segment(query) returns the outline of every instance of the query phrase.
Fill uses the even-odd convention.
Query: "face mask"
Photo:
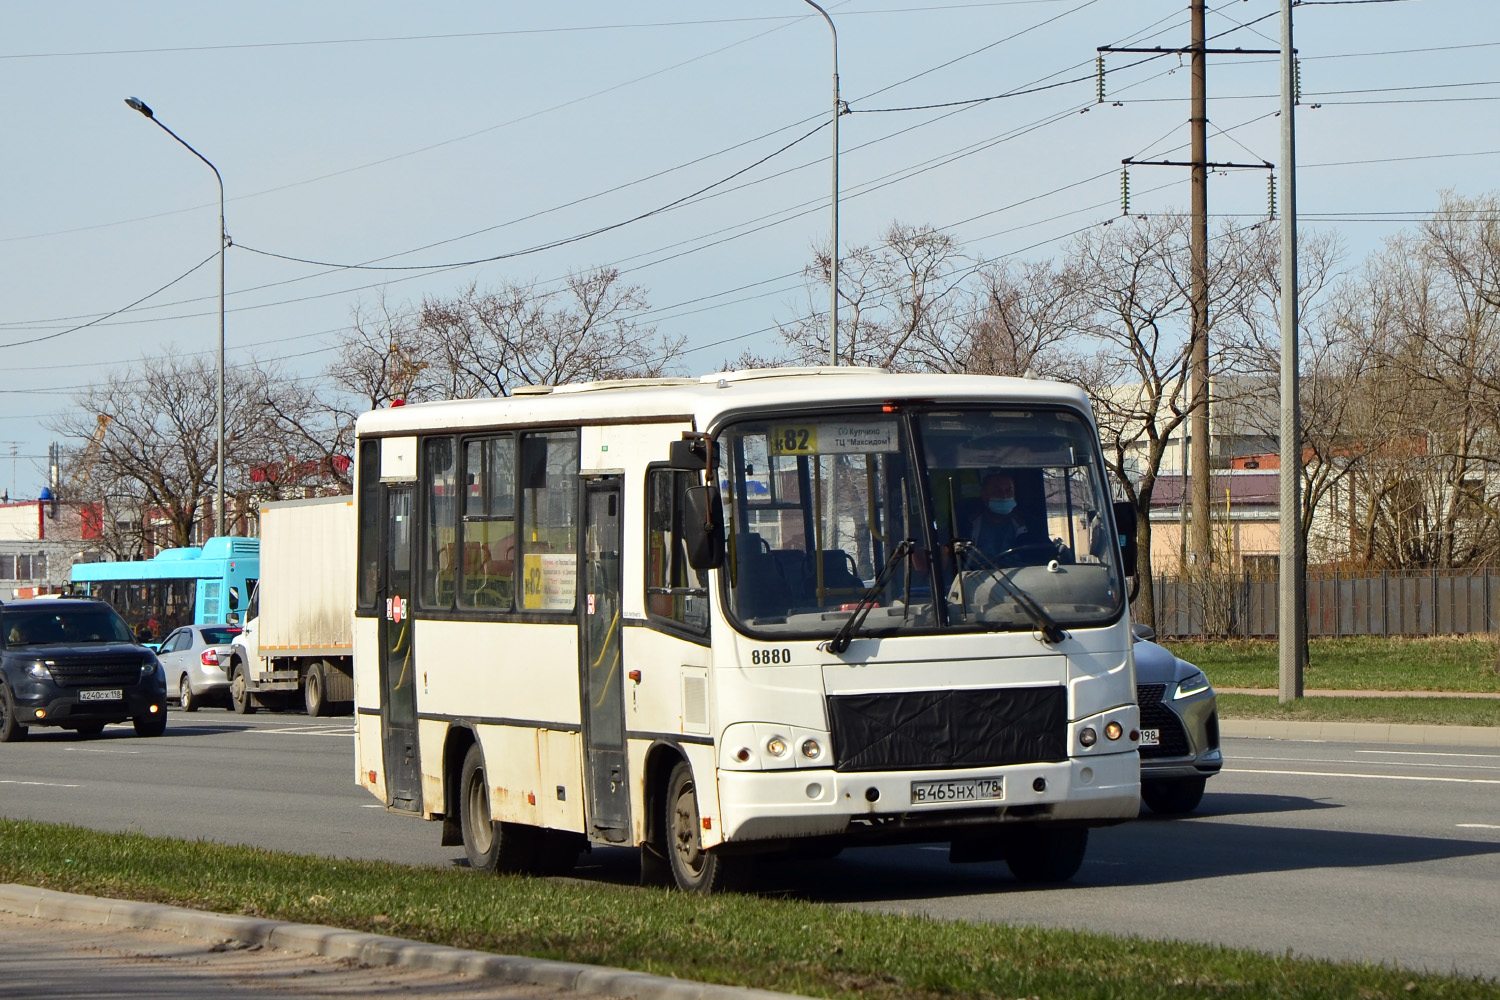
[[[991,513],[1000,516],[1008,515],[1013,512],[1016,506],[1016,501],[1013,499],[992,499],[988,500],[988,507]]]

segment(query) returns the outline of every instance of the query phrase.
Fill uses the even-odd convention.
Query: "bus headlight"
[[[780,758],[785,758],[789,751],[789,746],[785,738],[780,736],[773,736],[768,741],[766,745],[766,749],[773,757]]]
[[[804,757],[813,760],[818,759],[822,753],[822,748],[816,739],[809,738],[803,741],[801,745],[801,752]]]
[[[1082,746],[1087,747],[1091,747],[1097,742],[1097,732],[1091,727],[1086,727],[1079,732],[1079,741]]]
[[[1123,734],[1123,727],[1116,721],[1110,721],[1105,727],[1105,734],[1108,739],[1112,741],[1118,740]]]

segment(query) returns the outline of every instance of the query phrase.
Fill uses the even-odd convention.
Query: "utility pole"
[[[1150,165],[1189,167],[1191,184],[1190,274],[1191,326],[1189,345],[1190,407],[1187,465],[1191,470],[1191,515],[1189,553],[1194,563],[1205,564],[1211,559],[1212,549],[1210,525],[1211,483],[1210,448],[1208,221],[1207,178],[1209,169],[1274,169],[1271,163],[1210,162],[1207,157],[1206,63],[1208,55],[1276,55],[1280,50],[1254,49],[1209,49],[1206,36],[1206,0],[1190,0],[1190,45],[1186,48],[1098,46],[1098,102],[1105,102],[1103,53],[1189,54],[1190,60],[1190,161],[1123,159],[1123,166]],[[1128,192],[1128,177],[1121,184]]]
[[[1302,540],[1300,483],[1302,464],[1300,422],[1298,328],[1298,286],[1296,228],[1294,118],[1296,87],[1292,24],[1292,0],[1281,0],[1281,127],[1282,211],[1280,254],[1281,282],[1281,387],[1279,496],[1280,518],[1280,564],[1278,577],[1279,701],[1284,704],[1303,697],[1303,660],[1307,639],[1305,553]]]
[[[1211,479],[1209,414],[1208,287],[1208,253],[1206,59],[1205,0],[1191,0],[1190,76],[1191,210],[1190,256],[1191,284],[1190,384],[1192,396],[1190,424],[1191,466],[1195,474],[1191,482],[1191,557],[1195,563],[1206,566],[1211,560],[1209,513]]]

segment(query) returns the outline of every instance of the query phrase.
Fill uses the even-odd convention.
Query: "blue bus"
[[[197,623],[225,623],[242,615],[259,574],[259,538],[213,537],[199,547],[166,549],[147,561],[79,563],[71,567],[71,594],[99,599],[109,603],[144,641],[158,640],[180,626]]]

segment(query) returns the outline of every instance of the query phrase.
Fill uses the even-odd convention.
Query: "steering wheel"
[[[1029,541],[1018,544],[997,554],[993,560],[997,565],[1019,566],[1026,565],[1043,565],[1055,559],[1062,561],[1063,549],[1052,539],[1037,541]]]

